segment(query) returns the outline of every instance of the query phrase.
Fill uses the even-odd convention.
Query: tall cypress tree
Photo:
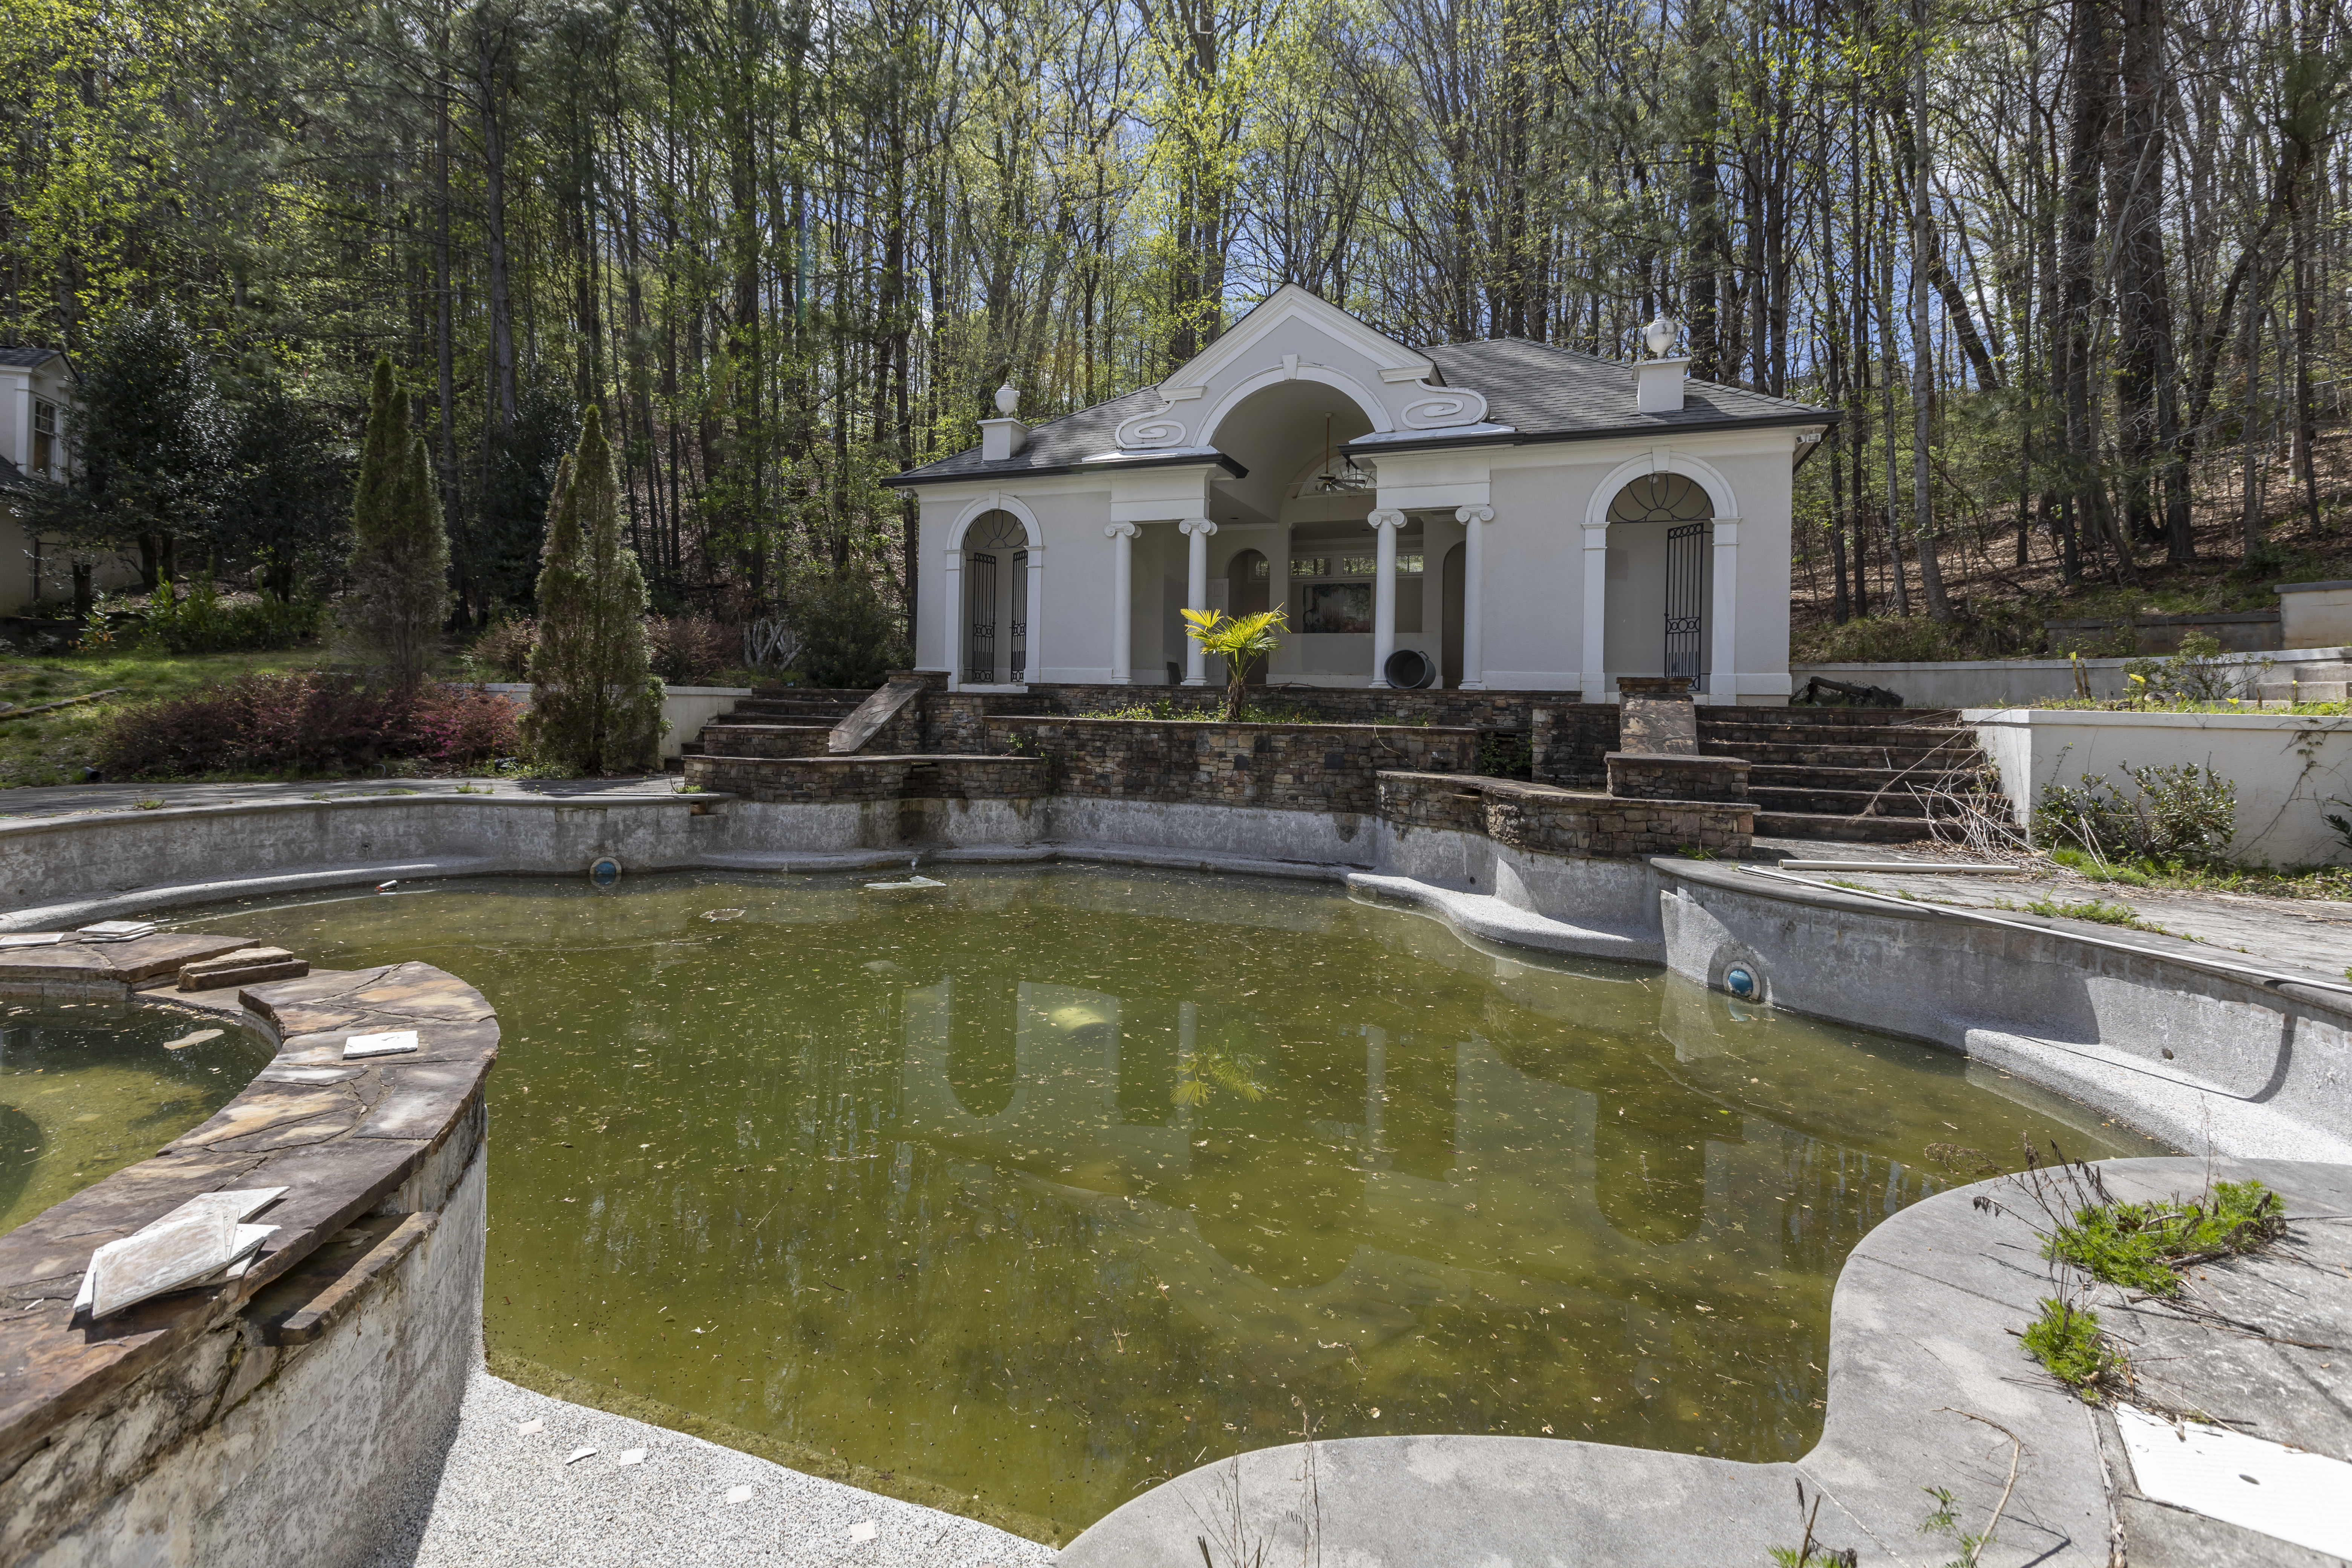
[[[346,624],[357,640],[383,660],[390,686],[403,696],[414,693],[422,681],[437,645],[448,602],[448,541],[424,440],[409,432],[406,400],[398,391],[388,356],[376,363],[371,393],[371,407],[353,502],[353,542],[349,562],[355,586]]]
[[[543,755],[562,765],[590,773],[651,765],[661,730],[661,683],[651,672],[644,620],[648,594],[637,559],[623,536],[618,481],[598,409],[592,404],[583,416],[580,444],[568,473],[560,474],[539,585],[540,638],[530,666],[534,690],[527,733]]]

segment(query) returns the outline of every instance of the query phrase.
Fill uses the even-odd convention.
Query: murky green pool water
[[[121,1003],[0,1003],[0,1233],[12,1228],[117,1170],[148,1157],[233,1098],[270,1058],[269,1049],[243,1029],[225,1029],[190,1015]]]
[[[1359,903],[1329,887],[1105,868],[939,870],[930,893],[866,893],[858,879],[698,875],[634,878],[604,893],[578,881],[485,879],[222,916],[325,967],[419,957],[477,984],[501,1009],[506,1044],[494,1076],[487,1331],[493,1349],[954,1493],[1062,1539],[1157,1479],[1300,1433],[1549,1433],[1756,1459],[1794,1458],[1818,1436],[1829,1300],[1841,1260],[1877,1221],[1990,1159],[2007,1168],[2027,1136],[2091,1156],[2161,1151],[2066,1102],[1931,1048],[1739,1006],[1648,968],[1495,957],[1419,916]]]

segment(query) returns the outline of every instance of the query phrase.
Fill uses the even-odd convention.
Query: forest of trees
[[[119,316],[168,303],[196,337],[230,403],[300,409],[356,436],[376,354],[402,364],[449,521],[456,615],[473,625],[531,595],[552,471],[592,402],[614,437],[629,533],[658,604],[738,617],[770,611],[813,581],[856,575],[911,595],[900,468],[971,443],[988,393],[1009,375],[1034,419],[1153,382],[1281,282],[1297,281],[1409,342],[1515,334],[1622,358],[1660,310],[1684,321],[1696,374],[1843,409],[1846,419],[1802,476],[1806,571],[1833,580],[1836,614],[1948,612],[1937,561],[1958,540],[2109,582],[2192,552],[2191,479],[2283,456],[2317,526],[2313,429],[2337,417],[2350,292],[2342,115],[2352,42],[2335,0],[2074,0],[1987,8],[1948,0],[0,0],[0,340],[84,349]],[[2262,504],[2250,499],[2236,549],[2261,559]]]

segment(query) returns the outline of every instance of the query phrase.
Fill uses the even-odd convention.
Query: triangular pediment
[[[1130,451],[1211,446],[1222,414],[1251,391],[1280,380],[1316,380],[1339,389],[1361,409],[1375,434],[1475,426],[1485,417],[1486,401],[1477,391],[1440,385],[1437,367],[1426,354],[1401,343],[1299,286],[1285,285],[1156,387],[1155,405],[1123,421],[1118,428],[1118,448]]]

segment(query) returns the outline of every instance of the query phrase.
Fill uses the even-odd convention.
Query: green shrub
[[[467,655],[471,672],[479,679],[518,683],[527,679],[530,657],[538,639],[538,626],[533,617],[501,614],[477,638]]]
[[[2189,1261],[2248,1253],[2278,1237],[2285,1226],[2284,1200],[2258,1181],[2215,1183],[2210,1201],[2175,1198],[2145,1203],[2106,1203],[2083,1206],[2044,1243],[2044,1256],[2067,1261],[2105,1282],[2157,1295],[2172,1296],[2179,1290],[2178,1269]]]
[[[2234,836],[2235,784],[2194,763],[2166,767],[2123,763],[2119,771],[2131,785],[2127,792],[2111,778],[2085,773],[2077,787],[2053,783],[2044,789],[2033,813],[2032,834],[2038,845],[2078,848],[2102,860],[2148,858],[2212,866],[2228,864],[2228,849]]]
[[[2218,641],[2207,634],[2192,633],[2184,637],[2180,650],[2168,658],[2133,658],[2123,667],[2133,699],[2171,704],[2220,704],[2253,699],[2260,676],[2275,661],[2226,658]]]
[[[181,595],[167,584],[160,587],[147,610],[136,619],[135,643],[145,651],[176,654],[273,650],[315,641],[322,625],[324,606],[318,599],[299,592],[289,600],[266,591],[253,598],[225,603],[208,576],[201,576]],[[111,641],[121,635],[120,627],[110,627],[112,635],[101,640]]]
[[[871,689],[882,685],[890,668],[904,668],[910,660],[896,611],[868,581],[845,576],[815,583],[795,595],[793,618],[803,639],[796,665],[805,685],[831,689]]]
[[[2096,1312],[2049,1297],[2040,1302],[2041,1315],[2020,1335],[2023,1348],[2059,1381],[2095,1403],[2100,1389],[2119,1380],[2122,1363],[2102,1331]]]

